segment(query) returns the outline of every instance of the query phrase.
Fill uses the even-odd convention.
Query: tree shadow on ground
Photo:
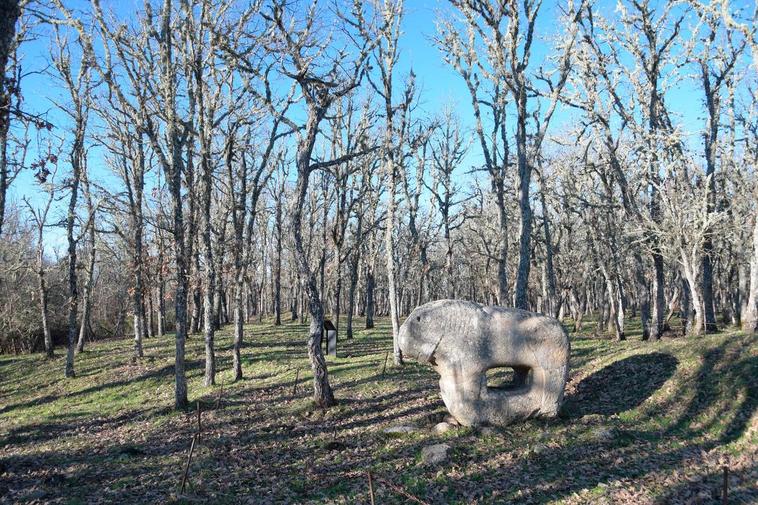
[[[629,357],[611,364],[583,379],[577,385],[568,387],[563,409],[564,414],[568,417],[580,417],[591,414],[612,415],[637,407],[656,392],[675,372],[678,362],[676,358],[668,354],[658,353],[649,353]]]
[[[154,378],[162,378],[169,377],[174,375],[174,365],[170,364],[137,376],[88,387],[80,390],[65,394],[50,394],[28,401],[7,405],[0,408],[0,414],[23,408],[42,406],[60,400],[64,397],[69,400],[73,398],[82,397],[86,396],[90,394],[118,387],[134,385],[142,381]],[[199,369],[204,363],[199,360],[186,360],[185,365],[186,369]]]
[[[489,432],[459,429],[432,438],[431,429],[447,412],[438,395],[437,374],[428,367],[414,364],[383,369],[384,352],[356,362],[329,362],[338,405],[325,411],[312,406],[305,346],[299,336],[283,335],[254,352],[276,356],[278,369],[249,368],[249,381],[233,388],[211,390],[202,397],[203,431],[189,468],[188,499],[197,502],[236,503],[243,501],[290,503],[361,503],[366,488],[364,469],[432,503],[549,503],[581,493],[585,503],[603,503],[613,499],[612,493],[647,486],[645,492],[665,493],[660,503],[685,503],[693,496],[692,481],[681,477],[656,491],[654,479],[686,470],[700,478],[693,490],[716,496],[720,479],[717,446],[742,437],[756,405],[756,360],[749,342],[730,341],[702,350],[700,364],[690,368],[684,354],[680,365],[671,354],[649,353],[621,359],[590,375],[578,367],[565,397],[577,407],[571,419],[530,421]],[[166,411],[133,410],[81,420],[64,412],[50,422],[17,427],[10,435],[18,450],[0,453],[1,495],[22,503],[41,489],[43,501],[102,501],[144,503],[166,502],[176,497],[196,424],[193,413],[162,416],[172,410],[168,397],[157,402]],[[627,354],[627,349],[578,349],[571,356],[597,367]],[[749,469],[733,466],[733,500],[747,502],[755,498]],[[421,465],[420,453],[424,446],[439,441],[452,446],[444,468]],[[339,350],[361,352],[389,344],[389,338],[362,335]],[[390,424],[415,425],[420,431],[402,438],[386,435],[381,429]],[[377,480],[382,503],[405,503]],[[720,409],[728,400],[739,404],[729,418]],[[647,419],[662,415],[673,424],[668,429]],[[174,368],[154,367],[168,382]],[[639,407],[632,419],[612,414]],[[295,343],[304,350],[296,361],[290,355]],[[220,354],[220,369],[228,369],[229,356]],[[191,370],[199,378],[203,361],[197,360]],[[627,502],[650,502],[640,493]],[[301,369],[296,393],[293,389],[298,365]],[[598,437],[594,431],[605,428],[609,437]],[[604,414],[612,417],[593,416],[575,420],[585,414]],[[40,444],[63,439],[66,445]],[[595,491],[612,495],[595,498]]]
[[[475,445],[475,437],[447,440],[453,450],[448,466],[464,462],[469,471],[441,479],[435,468],[415,470],[415,477],[407,482],[406,489],[430,503],[552,503],[569,496],[586,503],[616,503],[624,497],[627,503],[713,503],[720,497],[723,464],[730,466],[730,503],[754,503],[758,495],[754,488],[749,455],[722,457],[730,451],[723,445],[742,438],[756,407],[755,381],[756,356],[749,356],[751,343],[726,342],[703,351],[700,365],[692,372],[687,371],[686,363],[666,397],[679,404],[674,415],[674,405],[649,400],[675,373],[680,364],[674,356],[657,352],[632,356],[615,362],[568,386],[567,403],[573,404],[572,418],[590,414],[602,415],[581,420],[566,419],[545,425],[544,432],[531,439],[533,443],[544,444],[539,451],[524,451],[524,441],[512,444],[513,435],[523,433],[529,438],[528,425],[539,421],[515,425],[499,431],[493,438],[493,450],[483,449],[473,453],[459,452]],[[663,431],[657,423],[645,423],[649,416],[657,416],[666,412],[675,423]],[[636,408],[643,419],[618,418],[612,415]],[[401,446],[389,458],[402,459],[408,446]],[[731,402],[731,417],[723,410]],[[420,447],[418,443],[413,449],[417,455]]]
[[[712,348],[701,354],[701,365],[695,377],[696,394],[685,410],[667,430],[669,434],[679,433],[685,436],[696,436],[700,432],[720,427],[720,442],[726,444],[739,439],[744,433],[750,420],[758,407],[758,356],[750,356],[750,346],[747,341],[740,345],[735,345],[729,348],[721,347]],[[730,419],[726,418],[715,403],[721,396],[719,392],[728,387],[734,395],[732,401],[737,405]],[[697,428],[693,427],[693,422],[698,419]]]

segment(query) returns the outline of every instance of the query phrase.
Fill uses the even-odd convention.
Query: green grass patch
[[[191,412],[173,411],[173,337],[146,340],[144,359],[133,362],[131,340],[96,342],[76,357],[77,378],[63,379],[63,349],[51,361],[39,356],[0,356],[0,497],[11,502],[229,503],[355,503],[367,501],[367,473],[372,472],[378,503],[407,503],[389,483],[430,503],[611,503],[686,502],[698,496],[717,496],[724,464],[731,468],[730,495],[736,503],[758,500],[754,487],[758,424],[758,348],[756,336],[729,331],[696,339],[671,338],[643,343],[634,332],[640,323],[630,322],[629,340],[621,342],[594,336],[594,321],[585,322],[586,333],[572,334],[571,374],[560,418],[538,419],[497,429],[455,429],[438,436],[430,429],[447,414],[438,394],[438,378],[431,368],[412,363],[382,371],[391,340],[388,321],[380,319],[375,329],[356,331],[354,339],[339,339],[337,358],[326,358],[338,405],[326,410],[316,409],[311,399],[312,377],[305,347],[307,327],[296,322],[274,327],[269,320],[246,326],[242,381],[231,382],[231,327],[217,333],[217,385],[203,387],[204,351],[201,335],[190,336],[186,357]],[[194,451],[185,495],[178,493],[190,444],[196,428],[194,405],[201,401],[204,427]],[[436,443],[451,445],[447,461],[437,466],[423,466],[419,453],[424,446]],[[394,425],[412,425],[419,429],[409,435],[389,436],[381,430]]]

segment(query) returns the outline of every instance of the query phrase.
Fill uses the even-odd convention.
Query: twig
[[[197,435],[193,435],[191,444],[184,472],[181,485],[181,493],[184,494],[185,487],[187,482],[189,469],[197,438]]]
[[[372,477],[368,471],[369,483],[370,490],[373,494],[373,480],[386,486],[396,493],[401,495],[411,501],[420,505],[430,505],[429,503],[411,494],[402,488],[393,484],[385,479],[378,477]],[[363,476],[363,472],[354,471],[352,472],[346,472],[340,475],[347,478],[359,478]]]
[[[370,471],[367,471],[368,483],[368,485],[370,500],[371,505],[375,505],[375,500],[373,487],[371,474]]]
[[[199,400],[197,402],[197,431],[198,437],[202,430],[201,419],[201,404]]]
[[[723,477],[722,500],[722,504],[725,505],[728,503],[728,466],[725,465],[723,468]]]
[[[296,377],[293,384],[293,396],[296,394],[297,390],[297,386],[299,378],[299,368],[298,368],[296,373]]]
[[[383,364],[382,374],[380,375],[384,376],[385,374],[387,362],[389,352],[387,351],[385,355],[384,366]]]
[[[217,411],[219,409],[222,396],[223,392],[223,389],[224,383],[222,379],[220,390],[219,393],[217,397],[216,405],[215,407]]]
[[[420,505],[430,505],[429,503],[424,501],[409,493],[402,488],[393,484],[386,480],[380,478],[376,478],[375,480],[388,487],[395,492]]]

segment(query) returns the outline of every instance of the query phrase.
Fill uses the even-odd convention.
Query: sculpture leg
[[[461,424],[465,426],[474,426],[483,423],[480,406],[482,394],[486,391],[486,377],[483,372],[463,370],[459,365],[445,370],[440,370],[440,390],[442,399],[451,415]]]

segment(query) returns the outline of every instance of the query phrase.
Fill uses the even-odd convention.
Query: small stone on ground
[[[443,434],[449,431],[455,427],[451,424],[443,421],[435,425],[433,429],[434,433],[439,434]]]
[[[427,465],[436,465],[446,460],[448,456],[448,451],[451,447],[447,444],[434,444],[423,448],[421,452],[422,464]]]
[[[446,415],[443,421],[452,425],[457,426],[461,424],[451,415]]]
[[[605,427],[599,427],[592,430],[592,435],[595,440],[599,442],[606,442],[611,441],[615,438],[615,434],[613,430],[609,428]]]

